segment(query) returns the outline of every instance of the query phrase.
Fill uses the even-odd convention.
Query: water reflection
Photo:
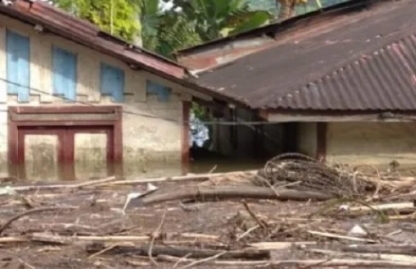
[[[76,161],[75,165],[59,165],[58,170],[48,165],[42,165],[33,163],[29,163],[22,165],[9,166],[9,174],[10,176],[23,181],[41,181],[45,182],[58,181],[87,180],[91,180],[113,175],[121,178],[130,179],[146,178],[182,175],[183,168],[181,164],[177,163],[148,163],[144,164],[126,163],[122,165],[118,164],[108,164],[104,162],[89,163]],[[265,162],[251,159],[231,159],[220,158],[216,159],[207,159],[192,161],[189,166],[189,173],[227,172],[233,171],[257,169],[263,166]]]

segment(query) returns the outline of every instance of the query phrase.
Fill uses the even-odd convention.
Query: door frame
[[[9,173],[16,174],[14,170],[24,162],[24,156],[19,156],[19,128],[30,127],[79,127],[86,130],[89,126],[93,130],[100,126],[104,126],[112,129],[112,141],[108,141],[112,144],[113,152],[106,157],[116,164],[122,164],[122,106],[89,106],[75,105],[73,106],[10,106],[8,109],[8,151],[10,167]],[[70,142],[66,147],[72,151],[74,145]]]

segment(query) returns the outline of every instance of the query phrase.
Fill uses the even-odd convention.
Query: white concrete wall
[[[358,165],[367,164],[382,168],[388,168],[389,163],[395,160],[400,164],[399,168],[406,169],[411,169],[416,168],[416,124],[412,123],[329,123],[327,131],[327,156],[328,160],[340,163],[345,163],[351,165]]]
[[[298,136],[298,151],[301,153],[315,158],[317,154],[317,123],[310,123],[306,122],[304,123],[299,123]]]
[[[111,102],[109,97],[101,96],[99,91],[100,77],[99,71],[101,62],[113,65],[125,70],[125,98],[123,118],[124,166],[126,174],[147,173],[147,176],[156,175],[151,172],[166,172],[161,170],[148,171],[146,167],[155,162],[168,169],[168,173],[179,174],[180,172],[182,126],[180,122],[182,118],[182,100],[190,100],[190,95],[185,93],[182,87],[149,73],[142,71],[133,71],[127,65],[120,61],[59,37],[48,34],[38,33],[30,26],[0,15],[0,79],[6,79],[5,31],[8,29],[30,37],[31,46],[30,87],[42,91],[30,90],[31,99],[30,103],[18,104],[16,96],[7,96],[5,83],[0,81],[0,161],[6,159],[7,153],[7,110],[6,101],[10,105],[70,105],[58,97],[52,96],[52,45],[56,45],[62,48],[77,54],[78,62],[77,74],[78,78],[77,93],[77,101],[94,105],[120,104]],[[146,96],[146,79],[150,79],[161,84],[172,88],[172,93],[169,103],[160,102],[153,96]],[[0,166],[0,173],[7,173],[4,167]],[[171,167],[159,163],[169,162]]]

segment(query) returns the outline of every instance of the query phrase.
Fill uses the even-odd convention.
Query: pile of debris
[[[416,216],[416,207],[411,199],[416,193],[416,178],[406,177],[379,172],[372,175],[330,166],[322,162],[297,154],[290,154],[276,157],[269,161],[262,170],[219,174],[191,175],[178,177],[131,180],[119,180],[112,178],[70,184],[48,185],[42,184],[21,186],[13,185],[0,189],[0,235],[0,265],[5,268],[144,268],[157,265],[163,268],[217,268],[224,266],[231,268],[329,268],[413,268],[416,263],[416,226],[411,222]]]

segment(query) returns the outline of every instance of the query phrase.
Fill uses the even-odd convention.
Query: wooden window
[[[7,74],[7,90],[8,94],[17,95],[18,97],[18,102],[29,102],[30,88],[30,41],[29,37],[23,36],[14,32],[7,30],[6,38],[7,64],[6,62]]]
[[[54,95],[61,96],[67,101],[76,101],[77,75],[77,56],[73,53],[54,46],[52,49],[52,58],[53,80],[53,91]]]
[[[111,96],[113,102],[123,102],[124,100],[125,75],[124,70],[123,70],[107,64],[102,63],[101,66],[100,84],[101,82],[100,89],[102,94],[105,95]]]

